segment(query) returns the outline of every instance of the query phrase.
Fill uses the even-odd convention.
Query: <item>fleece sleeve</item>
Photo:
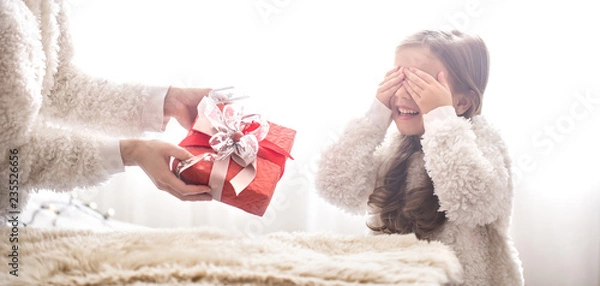
[[[56,13],[56,25],[45,24],[41,25],[42,33],[46,33],[49,29],[58,28],[58,35],[55,41],[46,42],[45,48],[50,51],[56,46],[57,51],[56,60],[51,56],[48,60],[49,64],[57,63],[56,68],[49,69],[53,76],[45,82],[46,87],[51,86],[50,90],[44,89],[43,93],[48,97],[43,103],[49,107],[48,111],[55,117],[74,123],[99,130],[114,136],[134,136],[146,131],[161,131],[165,125],[163,106],[168,87],[152,87],[140,84],[126,83],[119,83],[91,76],[75,66],[72,61],[74,53],[72,40],[69,28],[69,17],[66,3],[62,2]]]
[[[112,162],[104,163],[103,153],[100,147],[111,140],[75,130],[57,127],[42,121],[35,125],[32,135],[26,144],[19,146],[23,168],[22,185],[30,189],[50,189],[56,191],[69,191],[76,187],[93,186],[107,179],[110,174],[104,166],[113,164],[118,165],[121,161],[119,157]]]
[[[164,97],[168,89],[166,88],[153,88],[149,91],[150,98],[146,101],[145,111],[142,121],[147,123],[151,131],[158,128],[162,131],[164,130],[168,121],[161,116],[164,101]],[[125,168],[122,159],[120,149],[120,140],[112,138],[112,139],[101,143],[99,149],[102,155],[104,168],[111,174],[113,174],[125,171]]]
[[[114,174],[125,171],[125,167],[122,161],[121,153],[120,148],[120,140],[112,138],[101,141],[98,148],[102,158],[102,165],[105,170],[110,174]]]
[[[97,129],[109,134],[127,136],[136,135],[146,131],[160,131],[164,129],[164,114],[163,110],[164,100],[168,87],[151,87],[139,84],[117,83],[90,76],[71,64],[60,67],[56,74],[54,88],[49,95],[49,107],[54,116],[70,122],[74,122],[87,128]]]
[[[332,204],[337,206],[350,213],[357,214],[364,214],[367,209],[366,203],[369,196],[373,191],[377,177],[377,169],[380,164],[375,151],[381,144],[391,121],[391,110],[377,100],[374,100],[373,104],[364,117],[355,119],[349,122],[336,143],[326,148],[321,156],[318,172],[316,176],[316,187],[319,195]]]
[[[19,208],[24,207],[29,193],[34,190],[45,189],[55,191],[69,191],[75,188],[84,188],[100,184],[109,178],[110,174],[106,166],[115,169],[121,164],[120,157],[110,162],[104,157],[100,147],[110,141],[104,138],[57,126],[40,121],[36,121],[29,136],[24,144],[15,144],[10,146],[11,150],[18,150],[18,167]],[[0,221],[5,218],[9,209],[7,187],[0,192]],[[2,166],[3,175],[8,171],[9,165]]]
[[[42,104],[40,89],[44,68],[40,63],[44,56],[42,47],[40,42],[35,40],[38,32],[36,21],[22,1],[10,1],[0,0],[0,131],[0,146],[7,148],[16,143],[24,142]]]
[[[490,137],[485,132],[491,132],[490,128],[483,128],[484,132],[474,133],[473,123],[469,120],[456,116],[453,106],[436,108],[424,116],[425,133],[422,138],[425,166],[434,184],[435,193],[438,197],[440,202],[440,210],[445,211],[449,220],[470,226],[489,224],[506,215],[510,208],[510,178],[508,168],[504,162],[501,151],[495,146],[503,142],[491,142]]]

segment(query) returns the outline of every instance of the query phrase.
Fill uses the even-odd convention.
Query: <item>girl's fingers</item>
[[[384,93],[391,92],[395,93],[396,90],[400,88],[403,84],[402,80],[401,82],[391,85],[385,87],[385,90],[383,87],[378,90],[378,93]]]
[[[436,78],[435,78],[431,75],[419,69],[412,67],[411,67],[407,69],[407,74],[413,74],[413,78],[417,78],[421,80],[421,82],[425,83],[430,84],[437,82]]]
[[[406,78],[408,82],[412,84],[413,89],[424,90],[428,83],[425,81],[415,73],[410,70],[413,68],[406,70]]]
[[[406,85],[410,87],[413,92],[420,96],[422,95],[425,89],[420,86],[409,80],[407,80],[406,83]]]
[[[388,86],[396,84],[404,80],[405,79],[405,75],[402,69],[401,67],[401,69],[391,74],[387,75],[384,79],[379,85],[380,86]]]
[[[446,75],[443,71],[440,71],[438,74],[438,82],[444,86],[445,88],[449,90],[450,89]]]
[[[399,76],[396,76],[388,79],[381,83],[379,89],[383,91],[383,90],[387,90],[392,87],[400,83],[405,79],[404,74],[400,74]]]
[[[392,79],[400,76],[404,77],[404,68],[400,68],[396,70],[392,70],[387,73],[386,74],[382,83],[388,81]]]
[[[418,101],[415,99],[419,99],[420,97],[419,93],[415,90],[415,84],[409,81],[405,81],[407,82],[403,85],[409,94],[413,99],[413,100]]]
[[[385,77],[387,77],[391,74],[399,70],[400,68],[400,66],[395,66],[395,67],[388,71],[385,75]]]
[[[390,106],[389,102],[398,89],[403,85],[403,81],[405,80],[405,76],[403,72],[403,67],[396,67],[389,71],[386,75],[383,81],[379,84],[376,95],[376,98],[387,106]]]

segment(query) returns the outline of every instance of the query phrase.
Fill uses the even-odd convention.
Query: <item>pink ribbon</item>
[[[243,115],[243,107],[233,104],[228,104],[224,106],[223,110],[219,109],[216,102],[208,97],[204,97],[198,106],[198,117],[192,129],[211,136],[209,144],[216,153],[204,154],[199,155],[193,162],[200,160],[209,160],[213,162],[209,180],[210,192],[214,200],[220,200],[227,173],[230,160],[232,159],[243,168],[240,172],[229,181],[237,196],[253,181],[256,175],[256,159],[259,148],[259,142],[265,138],[269,131],[269,123],[257,114]]]

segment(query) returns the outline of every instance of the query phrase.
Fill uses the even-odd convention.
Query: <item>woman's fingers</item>
[[[166,191],[173,196],[177,198],[182,201],[208,201],[212,200],[212,196],[210,194],[206,194],[186,195],[182,195],[173,190],[164,190]]]
[[[165,155],[171,156],[181,161],[183,161],[193,157],[193,154],[181,147],[173,144],[167,143],[164,145],[164,149]]]
[[[174,144],[157,140],[137,140],[133,145],[136,150],[131,152],[132,156],[131,162],[136,165],[142,168],[158,189],[166,191],[182,200],[210,200],[213,198],[208,194],[210,187],[203,185],[189,185],[179,179],[175,175],[170,169],[169,163],[172,156],[180,160],[185,160],[193,156],[190,152]]]
[[[153,180],[158,189],[176,193],[183,196],[201,194],[206,193],[210,191],[210,187],[203,185],[189,185],[185,183],[176,177],[172,172],[160,170],[160,173],[155,175]]]

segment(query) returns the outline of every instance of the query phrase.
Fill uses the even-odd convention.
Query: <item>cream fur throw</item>
[[[95,232],[79,230],[41,229],[27,227],[19,229],[19,277],[9,276],[6,259],[11,246],[8,242],[0,244],[3,262],[0,285],[191,285],[338,285],[377,284],[442,285],[459,281],[462,271],[458,260],[448,248],[440,243],[419,241],[412,235],[349,236],[319,233],[276,233],[254,238],[233,235],[215,229],[158,229],[124,232]],[[2,227],[0,237],[9,238],[10,228]]]

